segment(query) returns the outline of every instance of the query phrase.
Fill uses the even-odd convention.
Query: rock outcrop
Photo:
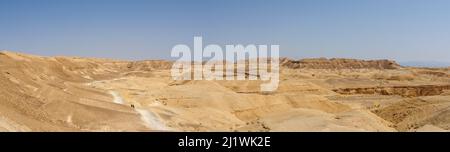
[[[366,60],[350,59],[334,58],[330,59],[324,58],[314,58],[310,59],[292,60],[286,58],[282,58],[280,62],[282,66],[295,69],[301,68],[316,69],[396,69],[400,67],[402,67],[394,61],[386,60]]]
[[[419,86],[392,86],[378,87],[356,88],[346,88],[334,89],[335,92],[346,95],[357,94],[371,94],[390,95],[400,95],[404,97],[408,97],[427,96],[438,95],[443,94],[444,90],[448,90],[450,89],[450,85],[421,85]]]
[[[163,70],[170,69],[173,63],[169,61],[159,60],[145,60],[143,61],[139,61],[129,62],[127,65],[128,70],[141,70],[146,71],[159,70]]]

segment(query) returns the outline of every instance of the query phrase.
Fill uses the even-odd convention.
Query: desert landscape
[[[307,59],[280,58],[280,82],[277,91],[268,94],[259,92],[260,81],[192,80],[173,80],[170,73],[172,61],[160,60],[130,61],[74,57],[48,57],[5,51],[1,51],[0,57],[0,131],[218,131],[330,131],[411,132],[420,131],[450,131],[450,68],[422,68],[401,66],[394,61],[386,60],[330,59],[323,58]]]

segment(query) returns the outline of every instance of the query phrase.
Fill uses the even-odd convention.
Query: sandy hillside
[[[0,57],[0,131],[446,131],[450,130],[450,69],[441,69],[402,67],[393,61],[385,60],[366,61],[351,59],[311,59],[293,60],[285,58],[281,59],[280,85],[277,91],[269,94],[259,92],[260,81],[207,81],[203,80],[193,81],[173,81],[170,74],[171,62],[165,61],[123,61],[103,59],[68,57],[45,57],[2,51]]]

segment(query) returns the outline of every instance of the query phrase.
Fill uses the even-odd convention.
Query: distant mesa
[[[394,61],[385,59],[381,60],[363,60],[357,59],[335,58],[328,59],[326,58],[308,58],[296,60],[283,57],[284,58],[280,58],[280,65],[287,68],[297,69],[301,68],[314,69],[397,69],[403,66]],[[162,60],[144,60],[142,61],[138,61],[130,62],[126,67],[138,70],[161,69],[170,69],[172,61],[166,60],[168,61]],[[4,50],[0,52],[0,54],[16,56],[27,56],[31,57],[36,55],[32,55],[14,52]]]
[[[296,60],[292,60],[287,58],[283,58],[280,62],[283,66],[290,68],[296,69],[300,68],[317,69],[396,69],[401,67],[399,64],[394,61],[388,60],[361,60],[355,59],[333,58],[329,59],[325,58],[316,58]]]

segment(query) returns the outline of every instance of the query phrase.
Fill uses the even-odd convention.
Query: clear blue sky
[[[149,0],[0,0],[0,49],[43,55],[61,55],[101,57],[125,59],[170,59],[170,51],[173,46],[180,43],[192,45],[194,36],[203,36],[204,43],[229,44],[280,44],[281,55],[294,58],[313,57],[344,57],[370,59],[375,58],[385,58],[403,61],[441,61],[450,62],[450,0],[444,0],[291,0],[246,0],[157,0],[153,1]]]

